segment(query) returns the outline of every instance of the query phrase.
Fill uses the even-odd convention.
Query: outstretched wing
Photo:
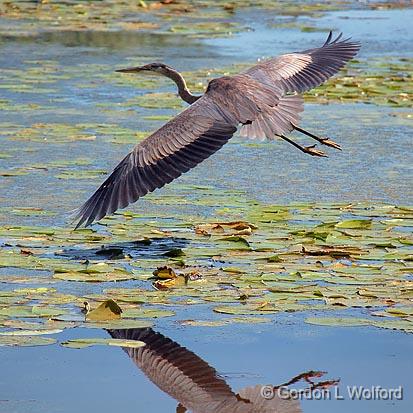
[[[276,86],[282,89],[286,93],[301,93],[311,89],[320,85],[336,73],[350,60],[355,56],[361,47],[359,43],[350,41],[350,39],[340,40],[343,34],[340,34],[332,41],[332,32],[330,32],[328,38],[321,47],[283,55],[265,61],[248,69],[244,73],[256,80],[262,83]]]
[[[107,330],[112,338],[143,341],[145,346],[137,348],[131,348],[125,347],[124,350],[136,365],[157,387],[174,398],[187,409],[195,413],[301,413],[300,403],[296,400],[283,400],[275,393],[271,399],[265,399],[262,394],[262,386],[258,385],[243,389],[236,395],[223,378],[219,377],[216,370],[194,353],[168,338],[150,328],[138,328],[140,329]]]
[[[79,219],[76,228],[83,224],[87,226],[107,215],[134,202],[139,198],[165,185],[197,165],[221,148],[234,134],[239,124],[251,125],[256,120],[264,116],[267,120],[266,132],[274,135],[278,130],[288,131],[291,127],[290,119],[283,120],[284,106],[277,109],[281,96],[279,89],[259,83],[242,74],[231,77],[224,77],[211,81],[205,95],[134,148],[118,165],[108,178],[77,212],[76,219]],[[281,118],[275,115],[279,110]],[[269,113],[276,113],[270,118]]]
[[[83,224],[87,226],[120,208],[124,208],[149,192],[162,187],[189,170],[221,148],[232,136],[236,130],[236,124],[230,121],[220,114],[219,108],[214,107],[213,102],[207,99],[201,99],[181,113],[139,144],[120,162],[112,173],[98,189],[77,212],[76,218],[79,219],[76,228]],[[202,112],[202,103],[206,104]]]
[[[193,411],[212,412],[221,411],[214,408],[226,401],[238,402],[236,396],[226,382],[218,376],[216,370],[195,354],[177,343],[150,328],[138,329],[107,330],[112,337],[119,339],[137,340],[145,342],[145,346],[138,348],[123,348],[137,366],[157,387],[174,398],[187,408]]]

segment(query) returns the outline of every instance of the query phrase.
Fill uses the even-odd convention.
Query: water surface
[[[8,107],[0,111],[2,151],[12,156],[0,159],[1,169],[26,167],[69,158],[88,158],[93,169],[109,172],[133,145],[112,143],[111,131],[104,133],[95,125],[114,125],[136,131],[152,131],[164,122],[145,118],[152,115],[171,115],[176,111],[162,109],[152,110],[132,105],[125,108],[122,103],[144,93],[117,80],[114,70],[125,65],[161,60],[184,71],[225,66],[233,62],[252,61],[259,57],[307,48],[322,42],[327,34],[323,32],[308,33],[273,26],[277,17],[253,10],[238,13],[234,18],[253,29],[225,39],[198,39],[160,34],[86,32],[42,33],[37,36],[4,36],[1,45],[0,67],[4,83],[18,85],[32,69],[44,71],[45,84],[38,72],[26,92],[4,87],[0,98],[8,101]],[[235,194],[242,200],[255,199],[263,203],[288,204],[292,202],[364,202],[412,205],[413,155],[411,149],[411,127],[406,120],[395,115],[406,110],[381,106],[358,104],[308,105],[303,116],[303,127],[331,137],[342,145],[343,152],[330,151],[328,159],[313,159],[302,154],[284,142],[246,142],[236,138],[214,156],[180,179],[181,186],[171,185],[140,201],[129,209],[157,218],[161,214],[187,213],[204,217],[213,213],[213,208],[167,204],[173,196],[195,196],[184,185],[206,185]],[[231,326],[222,328],[181,326],[177,320],[196,319],[209,310],[205,306],[179,307],[176,317],[156,321],[155,329],[193,351],[222,374],[234,390],[260,383],[282,383],[303,371],[325,370],[328,378],[339,378],[342,391],[349,385],[404,387],[404,401],[304,401],[303,412],[346,411],[409,412],[413,406],[411,335],[369,327],[341,329],[308,325],[303,322],[304,317],[312,314],[285,314],[273,316],[270,324]],[[104,412],[141,410],[147,412],[175,411],[176,401],[160,391],[140,373],[121,349],[108,347],[74,350],[53,346],[27,348],[1,348],[0,412],[69,412],[87,410]],[[26,175],[4,178],[0,180],[0,200],[3,207],[40,207],[56,214],[37,217],[36,225],[69,226],[67,212],[79,206],[103,179],[103,175],[88,179],[58,179],[53,168],[47,171],[34,168]],[[412,10],[378,11],[353,10],[327,13],[322,19],[303,18],[305,23],[340,30],[363,42],[360,58],[397,56],[411,57],[409,28]],[[93,140],[53,140],[60,132],[41,129],[40,140],[12,140],[11,136],[36,124],[91,125],[86,134],[97,137]],[[81,283],[60,283],[60,291],[84,295],[100,291],[101,285]],[[108,336],[104,331],[77,329],[59,333],[58,340],[85,336]],[[1,213],[1,224],[33,225],[33,217]],[[154,90],[174,91],[174,86],[160,79]],[[38,276],[34,271],[22,269],[11,272]],[[136,286],[137,282],[125,282],[124,286]],[[152,257],[140,255],[149,263]],[[2,284],[2,290],[15,287]],[[48,78],[51,70],[56,79]],[[366,310],[355,310],[358,316]]]

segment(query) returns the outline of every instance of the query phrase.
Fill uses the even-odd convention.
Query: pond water
[[[277,27],[285,18],[254,9],[237,12],[232,19],[252,29],[226,38],[201,39],[177,34],[126,32],[43,32],[33,36],[14,34],[1,36],[0,70],[2,79],[0,102],[0,171],[13,171],[9,176],[3,173],[0,182],[0,225],[70,227],[69,212],[81,204],[133,145],[134,132],[151,131],[166,122],[150,116],[171,116],[178,111],[176,104],[151,108],[138,105],[136,99],[149,91],[175,92],[173,85],[161,78],[141,84],[113,72],[116,68],[153,61],[163,61],[183,71],[228,67],[232,63],[253,62],[259,57],[308,48],[323,41],[327,33],[320,31],[303,32],[296,27]],[[252,201],[262,204],[289,205],[293,203],[396,205],[413,205],[413,159],[411,121],[404,116],[410,109],[357,103],[321,105],[309,102],[303,116],[303,128],[331,137],[342,145],[343,151],[329,150],[329,158],[308,158],[283,141],[265,142],[244,141],[237,137],[215,155],[171,185],[141,200],[129,209],[151,222],[157,220],[166,228],[182,223],[185,217],[199,217],[199,223],[214,216],[217,207],[245,205]],[[303,372],[314,370],[327,371],[326,376],[315,381],[340,379],[339,389],[345,400],[301,401],[303,412],[343,411],[410,412],[413,407],[412,367],[412,334],[367,326],[342,328],[305,324],[305,318],[317,314],[316,310],[270,314],[268,323],[204,327],[182,325],[181,320],[218,319],[208,303],[195,306],[171,306],[176,316],[154,320],[154,329],[195,353],[213,367],[235,391],[258,384],[280,384]],[[106,412],[119,411],[174,412],[178,402],[155,387],[120,348],[94,347],[78,350],[50,345],[35,347],[0,347],[0,412],[71,412],[79,410]],[[351,10],[330,12],[320,17],[301,17],[293,23],[340,30],[363,43],[360,59],[411,58],[411,9],[397,10]],[[113,283],[42,282],[47,272],[30,268],[1,265],[0,276],[32,277],[30,283],[20,285],[3,282],[0,290],[9,291],[18,287],[52,287],[65,294],[87,297],[113,287]],[[123,249],[140,260],[145,271],[150,274],[171,247],[184,249],[190,241],[181,227],[180,237],[152,244],[148,251],[128,244]],[[89,249],[101,247],[100,243],[71,242],[63,239],[39,250],[43,257],[70,256],[77,262],[91,258]],[[350,400],[346,386],[395,388],[403,386],[403,400]],[[56,336],[59,341],[82,337],[109,337],[104,329],[67,329]],[[120,281],[116,286],[150,288],[146,279]],[[218,204],[202,202],[204,188],[212,188]],[[9,211],[34,207],[48,212],[37,216]],[[2,232],[0,242],[5,252],[15,240]],[[369,309],[348,309],[347,316],[367,316]],[[93,171],[77,179],[76,171]],[[407,225],[404,230],[410,237],[412,228]],[[97,225],[97,232],[106,231]]]

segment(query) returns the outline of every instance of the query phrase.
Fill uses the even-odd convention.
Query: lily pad
[[[328,326],[344,326],[348,327],[357,326],[372,326],[380,328],[396,330],[401,330],[407,332],[413,333],[413,322],[406,320],[386,320],[380,321],[368,319],[356,318],[349,318],[308,318],[304,321],[310,324],[314,324]]]
[[[90,321],[101,321],[112,320],[121,318],[122,310],[117,303],[113,300],[106,300],[95,309],[90,311],[86,314],[86,319]]]
[[[372,224],[372,220],[358,219],[351,219],[353,220],[348,220],[342,221],[336,224],[335,226],[336,228],[347,229],[367,229],[371,228]]]
[[[170,317],[175,315],[176,314],[172,311],[153,308],[135,308],[133,309],[124,309],[123,314],[122,313],[123,318],[155,318]]]
[[[83,282],[105,282],[124,281],[129,280],[134,278],[134,274],[126,272],[127,271],[119,271],[106,273],[96,272],[91,273],[75,272],[61,272],[53,274],[53,278],[66,281]]]
[[[31,336],[0,336],[0,346],[20,346],[24,347],[31,346],[39,346],[55,344],[57,339],[45,337]]]
[[[54,307],[35,306],[29,307],[31,306],[11,306],[7,307],[0,308],[0,315],[5,315],[13,317],[51,317],[64,314],[68,311],[63,309]]]
[[[30,330],[26,330],[16,329],[18,330],[4,331],[0,331],[0,336],[31,336],[44,335],[57,334],[62,332],[64,330],[58,329],[49,329],[51,330],[44,329],[36,330],[32,329]]]
[[[121,318],[122,319],[116,319],[108,321],[99,321],[95,322],[87,321],[80,326],[86,328],[110,329],[125,329],[140,328],[144,328],[151,327],[152,324],[149,322],[141,320]]]
[[[77,339],[73,339],[60,343],[64,347],[78,349],[80,349],[97,345],[112,346],[124,347],[131,348],[139,348],[145,346],[145,342],[134,340],[129,340],[106,338],[81,338]]]

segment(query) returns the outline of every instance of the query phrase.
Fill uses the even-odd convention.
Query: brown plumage
[[[233,392],[224,379],[218,376],[216,370],[195,354],[168,338],[150,328],[142,329],[116,330],[108,330],[109,334],[114,338],[143,341],[146,345],[139,348],[124,348],[124,350],[138,367],[155,385],[175,399],[183,406],[182,411],[190,410],[195,413],[300,413],[301,409],[298,400],[287,400],[279,398],[276,393],[272,399],[265,399],[261,394],[261,385],[244,388],[237,394]]]
[[[221,148],[233,135],[240,126],[240,135],[258,139],[280,137],[304,152],[314,156],[325,156],[324,152],[314,149],[314,146],[302,147],[284,135],[295,130],[313,138],[323,144],[340,149],[339,145],[327,138],[321,138],[298,127],[303,106],[303,98],[298,94],[320,85],[340,70],[358,52],[360,44],[341,39],[341,34],[333,41],[331,32],[322,47],[295,53],[286,54],[263,62],[237,75],[218,78],[210,81],[204,96],[195,96],[190,93],[182,76],[173,69],[161,63],[154,63],[140,67],[118,70],[122,72],[155,72],[171,78],[177,85],[180,97],[191,105],[135,147],[119,164],[108,178],[77,212],[78,222],[76,228],[83,225],[87,226],[109,214],[132,203],[149,192],[162,187],[197,165]]]

